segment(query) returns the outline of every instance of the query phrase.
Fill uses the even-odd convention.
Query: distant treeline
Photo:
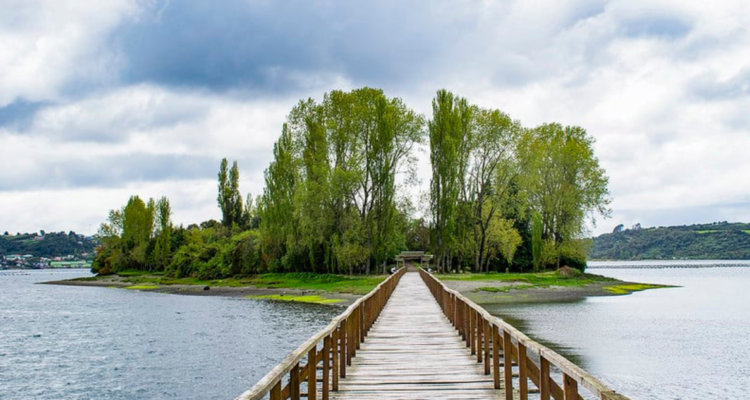
[[[426,250],[434,254],[438,270],[513,271],[539,270],[564,265],[585,268],[584,222],[595,214],[608,214],[607,178],[593,152],[593,140],[583,128],[552,123],[528,129],[498,110],[480,108],[442,89],[433,100],[433,114],[430,120],[408,108],[400,98],[388,98],[381,89],[363,88],[349,92],[335,91],[326,94],[320,103],[312,99],[300,101],[289,114],[273,150],[273,160],[265,173],[265,188],[262,196],[242,198],[239,188],[239,171],[236,161],[231,167],[225,158],[219,167],[217,199],[223,219],[185,227],[173,227],[169,199],[145,201],[134,195],[122,209],[112,211],[98,233],[102,243],[92,268],[95,272],[108,273],[130,269],[162,271],[171,276],[194,276],[205,279],[265,272],[306,272],[359,274],[384,273],[396,254],[404,250]],[[429,193],[415,203],[408,186],[416,184],[416,148],[428,144],[432,173]]]
[[[67,233],[63,232],[51,232],[47,233],[43,231],[39,233],[19,233],[12,235],[6,231],[0,238],[0,254],[11,254],[32,255],[38,257],[56,257],[68,255],[80,255],[84,253],[89,253],[93,254],[95,246],[99,243],[94,240],[78,234],[72,231]]]
[[[716,223],[681,226],[641,228],[639,224],[630,229],[625,229],[621,226],[617,227],[613,233],[601,235],[593,239],[593,245],[588,256],[595,259],[627,260],[658,259],[750,259],[750,224],[742,223],[714,222]]]

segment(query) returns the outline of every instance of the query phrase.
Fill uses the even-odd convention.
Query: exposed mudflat
[[[488,304],[531,303],[538,302],[542,303],[575,300],[591,296],[614,296],[619,295],[603,288],[609,286],[636,284],[630,282],[616,281],[592,283],[587,285],[578,287],[562,286],[557,286],[538,288],[511,289],[503,292],[496,292],[479,290],[483,287],[490,287],[503,288],[529,285],[521,282],[493,281],[476,281],[442,280],[444,284],[450,288],[459,292],[478,304]]]

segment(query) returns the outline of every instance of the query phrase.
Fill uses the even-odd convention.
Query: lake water
[[[530,336],[561,353],[620,392],[634,399],[748,399],[747,389],[750,385],[750,262],[705,261],[699,262],[670,261],[672,262],[592,263],[589,272],[629,281],[678,285],[678,288],[650,290],[625,296],[607,297],[592,297],[569,303],[487,306],[489,311],[504,318]]]
[[[340,307],[213,297],[182,296],[106,288],[40,285],[34,283],[91,275],[85,270],[40,270],[36,271],[0,271],[0,399],[233,399],[253,385],[287,355],[342,311]]]

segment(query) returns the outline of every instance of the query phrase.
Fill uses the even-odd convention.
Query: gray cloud
[[[405,4],[397,1],[367,3],[335,2],[299,2],[287,1],[275,2],[231,0],[219,4],[190,0],[169,3],[168,7],[156,6],[146,12],[145,16],[122,26],[112,37],[127,61],[121,78],[128,82],[147,82],[176,86],[198,86],[221,90],[240,87],[277,93],[299,89],[300,83],[293,78],[294,73],[313,74],[324,72],[344,75],[358,82],[382,83],[393,81],[408,83],[408,78],[440,65],[437,58],[456,32],[472,29],[472,17],[463,17],[459,14],[443,14],[451,11],[447,7],[424,1]]]
[[[750,95],[750,68],[745,68],[733,75],[728,79],[721,80],[716,74],[703,74],[696,79],[691,88],[692,94],[701,99],[708,100],[727,100]]]
[[[34,167],[0,174],[0,191],[32,190],[41,188],[52,189],[91,188],[115,188],[124,186],[131,182],[153,182],[198,180],[215,178],[219,167],[220,159],[203,155],[185,155],[137,153],[108,156],[91,156],[84,154],[71,154],[67,157],[54,159],[41,159],[34,163]],[[267,160],[259,154],[253,154],[239,161],[242,171],[263,169]]]
[[[43,159],[36,162],[33,169],[22,170],[0,175],[0,191],[36,189],[42,187],[49,188],[118,187],[132,181],[153,181],[198,179],[211,177],[217,168],[218,161],[205,156],[141,154],[135,154],[92,157],[82,154],[56,159]]]
[[[658,37],[672,40],[684,37],[691,31],[692,25],[687,21],[682,18],[672,15],[646,15],[635,18],[626,18],[621,23],[621,31],[628,37]]]
[[[18,131],[26,130],[32,121],[36,113],[36,112],[48,105],[48,104],[40,102],[30,102],[22,100],[17,100],[4,107],[0,107],[0,127],[11,128]]]

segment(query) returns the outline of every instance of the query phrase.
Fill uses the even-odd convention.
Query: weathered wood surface
[[[477,361],[443,313],[427,287],[417,273],[405,273],[381,314],[362,344],[346,373],[346,378],[339,380],[339,391],[330,393],[331,399],[350,399],[495,399],[504,398],[504,390],[494,390],[493,376],[485,374],[485,366]]]

